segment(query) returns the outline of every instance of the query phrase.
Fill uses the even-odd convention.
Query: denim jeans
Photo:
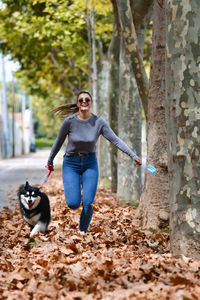
[[[95,153],[90,153],[82,156],[77,155],[73,156],[69,156],[65,155],[63,161],[63,181],[65,197],[68,207],[72,209],[76,209],[80,207],[81,201],[81,184],[82,186],[82,204],[83,206],[80,218],[79,230],[86,232],[88,228],[92,218],[93,213],[93,209],[91,205],[94,201],[96,193],[98,181],[98,165],[96,155]]]

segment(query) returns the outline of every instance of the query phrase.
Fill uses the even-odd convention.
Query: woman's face
[[[79,95],[78,98],[77,105],[79,109],[79,111],[90,111],[90,109],[92,105],[92,101],[90,96],[86,93],[83,93]]]

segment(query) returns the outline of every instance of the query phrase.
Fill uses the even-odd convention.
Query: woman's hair
[[[67,104],[61,105],[57,107],[52,110],[52,113],[54,113],[60,117],[62,118],[75,113],[79,111],[79,108],[78,108],[76,103],[71,103]],[[77,96],[76,102],[78,102],[78,99],[80,95],[84,93],[89,95],[91,99],[92,102],[92,97],[90,93],[86,91],[80,91]]]

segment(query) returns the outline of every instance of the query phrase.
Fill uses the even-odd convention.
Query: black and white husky
[[[50,208],[49,200],[46,194],[40,191],[40,189],[36,187],[30,186],[28,182],[26,182],[26,184],[19,187],[18,193],[20,206],[20,210],[23,218],[28,224],[31,229],[32,229],[30,233],[30,237],[32,237],[38,232],[40,232],[45,233],[49,224],[51,219]]]

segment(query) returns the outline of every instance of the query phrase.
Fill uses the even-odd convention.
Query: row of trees
[[[188,1],[162,0],[112,0],[112,6],[110,1],[70,1],[48,0],[20,1],[4,0],[5,7],[1,10],[0,33],[2,42],[0,47],[5,53],[11,52],[13,58],[20,62],[21,67],[18,76],[30,92],[40,97],[39,109],[44,111],[71,98],[78,90],[89,87],[94,99],[94,110],[108,119],[115,132],[141,156],[141,137],[142,107],[147,124],[147,161],[157,167],[157,174],[151,177],[146,175],[142,196],[141,191],[140,169],[136,169],[129,159],[122,154],[117,154],[116,148],[111,149],[112,190],[117,192],[127,200],[140,198],[140,204],[136,214],[136,221],[140,226],[154,229],[166,227],[170,219],[172,253],[182,254],[199,258],[199,227],[200,217],[198,208],[200,191],[199,139],[200,123],[199,112],[200,108],[199,89],[199,35],[200,25],[198,21],[200,7],[197,0]],[[153,19],[153,32],[150,82],[145,69],[145,60],[149,53],[146,40]],[[99,148],[102,176],[108,176],[107,146],[102,139]],[[55,126],[52,117],[48,122],[48,126]],[[112,21],[114,26],[111,35]]]
[[[197,20],[200,9],[198,1],[192,0],[189,5],[187,0],[177,1],[156,0],[152,1],[121,1],[116,0],[116,4],[120,31],[122,47],[124,47],[134,76],[147,121],[147,161],[157,167],[157,173],[152,177],[146,175],[144,187],[140,200],[140,204],[136,214],[136,219],[140,226],[158,228],[166,226],[170,218],[171,242],[171,249],[173,254],[177,255],[182,254],[199,258],[199,228],[200,216],[199,211],[200,189],[200,167],[199,163],[200,159],[199,146],[200,123],[199,112],[200,107],[199,82],[199,67],[200,39],[200,24]],[[139,18],[146,20],[151,12],[151,4],[153,4],[153,34],[150,80],[149,84],[145,71],[141,49],[141,31],[137,32],[137,14],[139,11]],[[140,28],[145,29],[145,22]],[[126,123],[125,117],[122,122]]]

